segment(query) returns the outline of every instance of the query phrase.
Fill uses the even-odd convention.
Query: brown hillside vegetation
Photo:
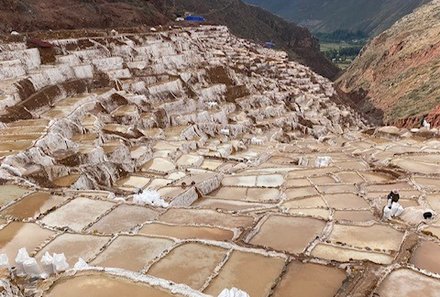
[[[338,81],[338,85],[343,92],[362,98],[360,108],[367,114],[374,115],[377,120],[383,120],[388,123],[396,123],[400,125],[419,125],[421,117],[427,115],[440,104],[440,83],[438,79],[440,72],[440,1],[436,0],[418,9],[412,14],[399,21],[393,26],[368,44],[354,63]],[[383,118],[377,117],[383,111]],[[430,118],[434,119],[436,115],[430,114]]]

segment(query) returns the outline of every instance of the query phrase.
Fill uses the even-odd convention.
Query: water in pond
[[[400,269],[391,273],[384,281],[376,292],[381,297],[438,297],[440,290],[440,283],[437,279],[431,278],[408,269]]]
[[[309,243],[318,236],[320,235],[326,224],[325,222],[317,219],[304,217],[289,217],[274,215],[272,215],[264,222],[261,228],[255,236],[251,239],[250,243],[273,248],[280,251],[286,251],[292,253],[299,253],[303,252]]]
[[[65,202],[67,198],[62,196],[53,196],[48,192],[36,192],[28,195],[16,203],[2,211],[2,215],[10,216],[21,219],[35,217],[42,213],[44,213],[52,208],[57,206]]]
[[[166,256],[157,263],[152,266],[148,273],[154,276],[167,279],[177,283],[181,283],[186,284],[192,288],[199,290],[214,271],[215,267],[220,264],[226,254],[226,250],[218,247],[210,246],[194,243],[186,243],[174,249]]]
[[[28,252],[30,253],[36,248],[44,243],[48,239],[56,233],[52,231],[42,228],[36,224],[32,223],[11,222],[11,223],[1,230],[0,231],[0,253],[6,253],[11,263],[14,260],[18,250],[23,247],[27,248]]]
[[[165,250],[171,247],[174,243],[172,240],[140,236],[119,236],[93,261],[93,265],[108,267],[112,267],[121,268],[134,271],[139,271],[146,265],[157,257]]]
[[[143,284],[119,278],[113,277],[103,274],[92,274],[88,275],[83,275],[71,278],[67,278],[56,282],[50,290],[43,295],[45,297],[113,297],[121,297],[125,296],[130,297],[143,297],[147,296],[162,297],[169,297],[178,296],[166,291]]]
[[[99,236],[76,234],[72,234],[66,233],[58,236],[41,250],[37,255],[37,259],[39,259],[44,255],[46,251],[50,253],[64,253],[66,257],[69,264],[73,265],[77,262],[78,258],[82,258],[87,261],[95,256],[100,250],[110,239],[110,237],[103,237]]]
[[[164,236],[177,238],[182,239],[201,239],[221,241],[231,240],[235,234],[231,231],[227,230],[218,228],[206,227],[186,226],[178,225],[168,225],[155,223],[145,225],[139,232],[142,234]]]
[[[0,193],[2,193],[1,197],[0,198],[0,206],[6,205],[8,203],[33,191],[30,190],[16,185],[0,185]]]
[[[287,271],[278,285],[273,296],[278,297],[290,296],[295,291],[294,297],[330,297],[334,296],[342,285],[342,283],[346,277],[344,271],[336,268],[317,264],[295,262],[295,261],[289,264]]]
[[[440,257],[439,259],[440,251],[440,245],[437,243],[429,241],[423,241],[418,248],[414,252],[410,261],[413,264],[417,267],[434,273],[440,274]]]
[[[217,296],[225,288],[230,288],[235,287],[246,291],[251,297],[261,297],[268,296],[270,290],[278,276],[280,275],[285,263],[284,259],[273,257],[268,257],[257,254],[238,251],[234,251],[231,255],[226,263],[220,271],[220,273],[210,284],[206,290],[205,293]]]

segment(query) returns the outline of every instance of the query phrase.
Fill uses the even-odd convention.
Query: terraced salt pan
[[[0,253],[6,253],[9,259],[10,263],[13,263],[19,249],[25,247],[29,253],[30,253],[42,244],[51,237],[55,235],[55,232],[47,229],[42,228],[36,224],[32,223],[11,222],[6,226],[0,230]]]
[[[290,209],[293,208],[326,208],[327,206],[324,200],[319,196],[309,196],[311,197],[302,198],[298,198],[294,200],[290,200],[283,203],[282,206]]]
[[[118,185],[122,187],[126,187],[138,189],[143,189],[147,186],[151,179],[145,177],[132,175],[128,177],[118,181],[117,184]]]
[[[267,205],[265,204],[246,202],[230,200],[226,200],[218,199],[206,198],[208,199],[199,200],[191,206],[210,209],[216,210],[217,209],[232,211],[243,211],[258,208],[267,208]]]
[[[91,264],[104,267],[110,267],[121,268],[134,271],[140,271],[147,265],[160,255],[164,250],[171,248],[174,243],[172,240],[167,239],[141,236],[122,236],[118,236]]]
[[[393,165],[397,166],[406,171],[413,173],[430,175],[431,174],[438,174],[439,171],[440,173],[440,165],[438,164],[429,163],[414,161],[410,159],[399,158],[397,159],[393,159],[391,163]]]
[[[138,297],[152,296],[157,297],[167,297],[180,296],[175,294],[137,282],[130,281],[125,279],[113,277],[105,274],[88,274],[69,278],[65,278],[56,282],[55,283],[50,290],[43,295],[45,297],[76,297],[80,296],[95,297],[119,297],[123,296]]]
[[[309,180],[307,179],[290,179],[286,181],[285,186],[286,188],[290,188],[305,187],[311,186],[311,184]]]
[[[338,291],[346,277],[345,271],[335,268],[318,264],[306,263],[302,263],[294,261],[288,265],[287,271],[283,276],[282,280],[277,286],[272,296],[277,297],[292,296],[292,292],[295,297],[333,297]]]
[[[175,170],[176,166],[170,161],[166,159],[162,158],[155,158],[144,164],[141,171],[146,172],[159,173],[166,174],[171,172]]]
[[[338,162],[334,164],[336,166],[343,170],[365,170],[369,168],[364,162],[356,161],[345,161],[343,162]]]
[[[191,225],[204,225],[216,227],[233,228],[246,228],[250,227],[253,223],[254,219],[250,216],[240,215],[234,215],[223,213],[218,212],[213,210],[203,209],[170,209],[160,216],[158,220],[164,222],[172,224]]]
[[[24,197],[20,200],[2,211],[0,216],[11,216],[19,219],[32,218],[38,217],[41,214],[46,212],[51,209],[64,203],[68,198],[63,196],[56,196],[52,195],[48,192],[34,192]]]
[[[268,188],[248,188],[222,187],[217,191],[210,194],[210,197],[217,199],[234,200],[241,200],[255,202],[274,202],[279,200],[280,196],[280,192],[278,189]]]
[[[36,256],[39,260],[46,252],[53,253],[64,253],[69,264],[72,266],[77,262],[80,257],[87,261],[94,257],[100,250],[112,237],[95,236],[91,235],[73,234],[65,233],[58,236],[41,250],[40,250]]]
[[[428,241],[422,241],[415,251],[412,255],[410,262],[417,267],[425,270],[431,272],[435,273],[440,274],[440,259],[438,256],[440,252],[440,244],[434,242]]]
[[[203,162],[204,158],[201,156],[186,154],[187,155],[183,155],[177,160],[176,164],[180,169],[180,167],[183,168],[193,167],[195,168],[200,167]]]
[[[312,177],[310,178],[311,182],[315,185],[323,185],[332,184],[336,183],[336,180],[330,176],[322,176],[318,177]]]
[[[368,208],[370,207],[368,203],[361,197],[358,196],[354,194],[346,193],[341,193],[339,194],[328,194],[324,195],[324,199],[328,204],[331,208],[340,209],[357,209]]]
[[[0,206],[3,206],[14,200],[32,192],[32,190],[22,187],[15,185],[0,185],[0,193],[3,193],[0,197]]]
[[[429,194],[428,196],[427,194],[426,200],[428,203],[433,209],[435,211],[440,214],[440,194]]]
[[[135,226],[141,224],[145,222],[155,220],[159,216],[159,212],[155,210],[146,207],[134,206],[122,204],[120,205],[89,228],[88,227],[88,231],[95,231],[106,234],[113,234],[121,232],[127,232]]]
[[[381,297],[393,297],[397,296],[402,297],[438,297],[440,290],[440,283],[438,279],[431,278],[408,269],[400,269],[392,272],[384,281],[376,291],[377,294]]]
[[[394,179],[393,176],[390,175],[385,173],[375,172],[361,172],[360,175],[369,183],[383,183],[388,182]]]
[[[339,172],[341,173],[336,173],[335,176],[339,179],[341,183],[352,183],[350,184],[360,183],[364,182],[364,180],[358,173],[354,172]]]
[[[186,239],[201,239],[208,240],[223,241],[232,240],[234,236],[233,232],[229,230],[219,228],[207,227],[190,226],[180,225],[169,225],[157,223],[151,223],[143,226],[139,231],[140,234],[148,235],[153,236],[160,236],[171,237],[185,240]]]
[[[283,175],[273,174],[271,175],[247,176],[226,176],[222,181],[223,186],[232,186],[253,187],[278,187],[282,185],[284,181]]]
[[[93,200],[79,197],[71,201],[43,218],[42,222],[50,226],[63,227],[67,226],[73,230],[79,232],[89,224],[93,222],[102,215],[114,206],[112,202]]]
[[[251,239],[249,243],[272,248],[279,251],[285,251],[296,254],[304,252],[310,242],[320,235],[326,224],[324,221],[312,218],[302,217],[290,217],[275,215],[270,215],[256,234]]]
[[[395,189],[399,189],[397,190],[402,191],[414,190],[414,189],[411,185],[406,182],[397,182],[393,183],[384,184],[368,185],[365,189],[369,192],[389,192]]]
[[[217,247],[194,243],[186,243],[174,249],[167,255],[149,269],[148,274],[161,278],[167,279],[177,283],[186,284],[192,288],[198,290],[202,289],[203,285],[214,271],[215,267],[219,265],[226,255],[227,250]]]
[[[299,216],[305,216],[319,218],[324,220],[328,220],[330,219],[330,215],[331,213],[329,209],[321,208],[292,208],[287,210],[288,213],[292,215]]]
[[[358,260],[362,261],[364,260],[368,260],[375,263],[382,264],[391,264],[394,258],[388,255],[374,252],[361,251],[353,249],[346,248],[338,246],[334,246],[320,243],[315,246],[311,253],[311,256],[329,260],[332,260],[340,262],[349,262],[353,260]]]
[[[384,225],[375,224],[371,226],[355,226],[335,224],[331,233],[328,239],[329,240],[334,243],[342,243],[354,247],[375,249],[391,251],[398,251],[403,238],[403,233],[396,230],[388,226]]]
[[[324,194],[345,193],[356,193],[358,190],[356,186],[352,184],[344,184],[346,185],[340,184],[337,185],[323,185],[317,186],[319,192],[323,193]]]
[[[4,141],[1,143],[0,144],[0,151],[23,151],[31,147],[32,146],[34,141],[32,140],[19,140],[15,141]]]
[[[288,189],[285,191],[286,197],[288,200],[293,199],[301,198],[309,196],[315,196],[319,194],[314,187],[304,187],[300,188],[294,188]]]
[[[339,172],[340,170],[339,168],[335,167],[326,167],[322,168],[311,169],[301,170],[297,170],[289,172],[287,179],[305,178],[315,176],[323,176],[332,173]]]
[[[268,296],[272,287],[281,273],[284,266],[285,260],[280,258],[272,257],[268,257],[258,254],[239,251],[233,251],[229,258],[220,271],[218,276],[215,277],[204,292],[213,296],[217,296],[225,288],[230,288],[235,287],[245,291],[252,297],[261,297]]]
[[[341,221],[362,222],[366,222],[371,221],[376,219],[371,211],[367,210],[363,211],[364,210],[360,210],[350,211],[352,210],[347,211],[341,210],[336,210],[333,216],[334,220]]]
[[[72,175],[68,175],[54,179],[52,182],[55,185],[59,187],[69,187],[71,186],[79,179],[80,175],[81,174],[70,174]]]
[[[213,170],[213,171],[217,169],[222,165],[224,164],[224,162],[219,160],[211,159],[204,159],[204,160],[201,166],[200,167],[204,169]]]
[[[428,226],[427,228],[423,229],[423,232],[426,233],[430,234],[432,236],[438,238],[436,239],[440,239],[440,226]]]
[[[415,183],[422,187],[423,188],[429,190],[440,191],[440,184],[438,179],[433,178],[415,177],[414,178]]]

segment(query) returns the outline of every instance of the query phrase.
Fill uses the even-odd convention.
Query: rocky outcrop
[[[383,116],[379,113],[371,113],[376,121],[403,126],[412,126],[433,110],[434,114],[429,117],[434,124],[438,124],[434,110],[440,104],[440,86],[437,78],[440,60],[440,28],[438,24],[438,15],[440,11],[440,1],[435,0],[402,19],[389,29],[374,39],[365,47],[349,69],[342,76],[337,83],[340,90],[349,95],[357,102],[360,110],[366,112],[376,110],[383,112]]]

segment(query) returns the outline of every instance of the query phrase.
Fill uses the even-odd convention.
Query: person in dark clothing
[[[390,192],[387,197],[389,208],[391,208],[392,203],[398,202],[400,198],[400,196],[398,190],[394,190]]]

